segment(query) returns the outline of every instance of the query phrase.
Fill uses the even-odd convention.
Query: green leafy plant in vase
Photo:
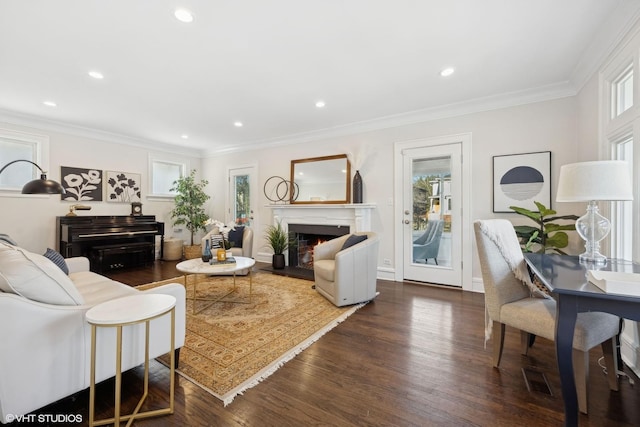
[[[194,245],[194,239],[195,235],[199,230],[206,231],[206,223],[209,218],[204,209],[204,204],[211,197],[204,192],[204,188],[208,185],[208,181],[203,179],[197,182],[195,178],[196,171],[192,170],[189,176],[184,176],[173,182],[173,185],[170,191],[178,193],[175,197],[175,205],[170,214],[172,219],[174,219],[174,225],[184,225],[190,233],[190,247],[185,247],[185,256],[189,258],[201,257],[201,245]]]
[[[287,232],[282,227],[281,223],[277,221],[277,224],[268,226],[265,231],[265,237],[268,245],[274,252],[272,259],[272,267],[275,269],[283,269],[285,266],[284,252],[291,246],[291,241]]]
[[[533,201],[538,209],[538,212],[515,206],[510,206],[516,213],[527,217],[535,222],[537,226],[518,225],[514,227],[524,252],[533,252],[542,253],[553,252],[566,255],[566,253],[562,250],[568,246],[569,238],[565,231],[575,231],[575,222],[579,217],[575,215],[562,215],[558,216],[556,211],[548,208],[541,203]],[[566,220],[574,221],[570,224],[556,224],[551,221]]]

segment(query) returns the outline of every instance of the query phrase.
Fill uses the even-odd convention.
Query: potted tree
[[[185,246],[184,250],[186,259],[197,258],[201,256],[201,245],[194,245],[194,236],[200,230],[206,231],[205,225],[208,218],[204,209],[204,204],[211,197],[204,192],[204,188],[208,183],[207,179],[196,182],[195,177],[196,170],[192,170],[189,176],[184,176],[173,182],[171,190],[176,192],[175,205],[171,213],[171,218],[174,219],[174,225],[184,225],[191,234],[190,246]]]
[[[272,249],[274,253],[272,257],[272,267],[275,269],[283,269],[285,266],[285,261],[284,252],[289,248],[290,244],[289,237],[279,221],[276,225],[270,225],[267,227],[265,236],[267,241],[268,246]]]

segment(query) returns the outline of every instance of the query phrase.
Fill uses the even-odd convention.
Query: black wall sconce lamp
[[[55,181],[47,179],[46,172],[42,168],[32,161],[19,159],[10,162],[0,169],[0,174],[9,166],[18,162],[25,162],[30,163],[36,167],[41,171],[41,178],[33,180],[24,185],[22,189],[22,194],[65,194],[66,192],[62,186],[62,185]]]

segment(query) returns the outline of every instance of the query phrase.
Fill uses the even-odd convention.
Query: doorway
[[[254,221],[254,211],[256,203],[255,167],[250,167],[234,168],[229,169],[229,191],[228,212],[230,221],[234,221],[236,225],[241,225],[251,227]]]
[[[396,281],[408,280],[432,284],[438,284],[471,289],[471,272],[463,269],[466,261],[470,271],[472,242],[470,233],[468,213],[465,204],[469,206],[469,191],[470,165],[463,166],[464,155],[469,151],[470,135],[465,134],[399,143],[396,144],[396,173],[395,198],[397,243],[396,248]],[[469,244],[462,245],[467,240]]]

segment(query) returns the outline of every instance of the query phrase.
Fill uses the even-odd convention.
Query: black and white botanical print
[[[102,201],[102,171],[94,169],[78,168],[61,166],[62,185],[67,193],[61,195],[61,199],[67,201]]]
[[[124,203],[137,202],[141,201],[141,174],[124,172],[106,171],[106,180],[107,202],[120,202]]]

